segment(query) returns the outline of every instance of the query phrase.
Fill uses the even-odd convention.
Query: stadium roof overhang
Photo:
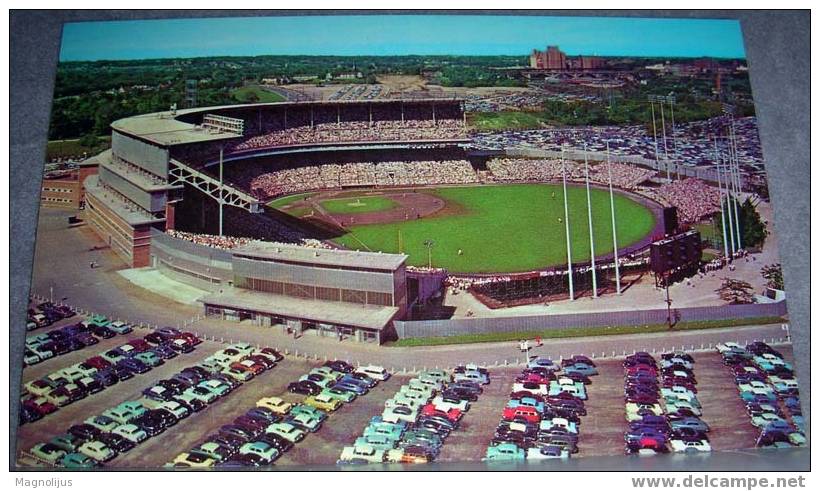
[[[307,299],[240,289],[233,290],[208,295],[199,299],[204,305],[252,312],[312,322],[354,327],[378,331],[385,329],[399,311],[399,307],[368,305]]]

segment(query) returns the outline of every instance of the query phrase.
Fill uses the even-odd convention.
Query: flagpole
[[[724,181],[727,185],[726,213],[728,214],[729,231],[731,251],[731,256],[729,256],[729,259],[733,259],[735,252],[735,238],[734,227],[731,203],[731,197],[728,178],[730,177],[728,175],[724,175]],[[723,166],[724,160],[721,150],[721,169],[723,169],[724,165]]]
[[[591,210],[591,203],[589,179],[588,158],[586,144],[584,144],[585,169],[586,177],[586,187],[588,211],[588,216],[590,240],[590,248],[592,275],[593,298],[597,298],[597,280],[595,267],[595,253],[594,249],[593,226]]]
[[[568,272],[569,288],[570,300],[574,300],[574,293],[571,256],[571,245],[569,227],[568,206],[566,180],[566,168],[564,158],[564,147],[562,144],[561,153],[562,171],[563,189],[564,211],[564,218],[566,234]]]
[[[616,224],[614,206],[614,199],[611,170],[611,164],[609,150],[609,141],[606,142],[608,175],[611,213],[614,255],[614,260],[616,283],[616,290],[617,294],[621,295],[621,286],[619,272],[618,247],[616,229]]]
[[[741,234],[739,213],[737,203],[740,195],[739,176],[739,163],[737,157],[735,142],[734,121],[732,116],[730,128],[731,132],[730,147],[732,148],[733,164],[733,170],[732,177],[733,186],[736,196],[734,203],[733,202],[736,224],[737,246],[738,251],[742,248],[741,243]]]
[[[669,165],[669,158],[668,153],[667,140],[665,128],[664,108],[662,100],[660,103],[662,123],[662,127],[663,143],[665,154],[665,158],[666,162],[665,163],[667,174],[667,180],[671,181],[671,175]]]
[[[721,219],[724,251],[725,257],[729,256],[727,231],[726,228],[726,221],[725,214],[723,211],[723,188],[721,182],[717,141],[717,137],[716,136],[714,141],[715,153],[715,161],[716,165],[715,167],[718,183],[720,196],[721,210]]]
[[[656,126],[656,122],[654,110],[654,104],[650,98],[650,103],[652,116],[653,130],[655,151],[656,171],[660,172],[660,165],[658,155],[658,144]]]

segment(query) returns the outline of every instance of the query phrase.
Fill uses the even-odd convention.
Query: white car
[[[409,393],[416,394],[428,400],[435,395],[435,390],[431,387],[423,385],[411,385],[403,385],[399,390],[400,393],[404,393],[409,394]]]
[[[453,408],[459,409],[460,411],[465,412],[469,410],[470,406],[469,402],[465,400],[459,400],[455,399],[447,398],[446,399],[439,395],[433,399],[432,403],[436,408],[446,412]]]
[[[393,398],[386,400],[384,404],[386,408],[396,407],[401,406],[411,408],[417,408],[421,406],[426,401],[422,401],[414,399],[409,398],[402,394],[396,394]]]
[[[179,420],[180,420],[190,415],[190,410],[186,407],[176,401],[165,401],[158,405],[157,408],[166,410],[170,412]]]
[[[455,382],[464,381],[474,382],[480,384],[485,385],[490,383],[489,378],[485,375],[478,371],[467,370],[466,372],[460,373],[455,374],[453,378]]]
[[[111,433],[116,434],[136,444],[138,444],[148,438],[147,433],[134,424],[124,424],[114,429]]]
[[[415,401],[419,404],[425,403],[430,400],[431,395],[425,394],[418,391],[410,390],[406,391],[402,389],[397,393],[396,397],[401,396],[411,400]]]
[[[673,403],[667,402],[666,405],[666,411],[669,413],[674,413],[681,409],[686,409],[692,412],[696,416],[701,416],[702,412],[700,408],[688,402],[684,401],[677,401]]]
[[[361,366],[355,369],[355,372],[363,374],[380,381],[385,381],[390,378],[390,374],[382,367],[374,365],[368,365],[366,366]]]
[[[302,440],[306,435],[305,431],[289,423],[280,422],[282,423],[273,423],[266,428],[266,433],[271,433],[279,436],[287,440],[292,443],[296,443]]]
[[[563,418],[556,417],[551,419],[543,419],[539,424],[539,430],[547,431],[553,428],[560,428],[565,430],[568,432],[576,434],[578,433],[578,428],[576,423]]]
[[[418,378],[429,378],[434,379],[442,383],[449,383],[451,380],[451,375],[447,372],[443,370],[437,369],[432,370],[428,370],[420,374]]]
[[[438,382],[433,383],[431,378],[428,382],[423,382],[417,378],[413,378],[407,382],[407,386],[411,388],[427,391],[434,393],[443,390],[444,386],[442,383]]]
[[[556,445],[546,445],[541,447],[535,447],[529,448],[526,452],[526,460],[536,460],[559,459],[567,459],[571,457],[567,450]]]
[[[767,384],[763,382],[756,380],[751,381],[737,386],[739,391],[742,392],[755,390],[759,390],[764,391],[768,393],[773,392],[773,388]]]
[[[542,384],[526,383],[530,387],[525,387],[525,382],[521,382],[514,383],[512,391],[517,392],[526,391],[538,395],[545,396],[549,395],[549,384]],[[537,388],[534,387],[537,385]]]
[[[375,448],[371,446],[366,445],[364,446],[358,446],[344,447],[339,460],[341,462],[350,462],[356,460],[362,460],[371,463],[383,463],[385,455],[385,450]]]
[[[382,421],[389,423],[397,423],[403,421],[410,424],[415,423],[418,418],[419,410],[418,412],[418,407],[414,408],[403,406],[397,406],[393,407],[389,407],[384,410],[382,414]]]
[[[43,360],[37,353],[27,348],[24,353],[24,365],[29,366],[34,365],[39,363]]]
[[[78,452],[91,458],[99,462],[105,462],[115,457],[117,453],[106,445],[106,444],[100,441],[91,441],[84,443],[78,448]]]
[[[665,404],[675,404],[679,402],[683,402],[691,405],[698,408],[702,407],[697,397],[688,398],[684,395],[676,394],[671,394],[663,397]]]
[[[695,398],[695,394],[690,390],[682,386],[674,386],[670,387],[665,387],[661,388],[661,395],[664,397],[670,396],[674,396],[679,399],[686,400],[690,400]]]
[[[708,441],[704,440],[697,441],[693,440],[691,441],[676,439],[674,439],[669,441],[673,452],[711,452],[711,447]]]
[[[719,343],[716,347],[718,352],[722,354],[727,352],[736,351],[741,351],[739,352],[746,351],[744,347],[736,343],[732,342],[727,342],[725,343]]]
[[[280,415],[287,415],[293,406],[291,403],[286,402],[282,399],[278,397],[264,397],[256,402],[256,406],[259,407],[268,409],[273,412]]]
[[[35,380],[30,382],[29,382],[24,385],[25,390],[32,395],[41,397],[45,396],[55,388],[44,380]]]

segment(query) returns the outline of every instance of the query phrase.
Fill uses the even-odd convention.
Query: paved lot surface
[[[135,376],[128,380],[120,382],[98,393],[63,407],[38,421],[21,426],[18,431],[18,449],[27,450],[37,443],[48,440],[57,435],[64,432],[72,425],[81,423],[90,416],[100,414],[106,410],[126,401],[140,399],[142,390],[149,387],[158,380],[170,377],[184,368],[197,363],[225,346],[218,343],[204,342],[198,346],[194,352],[174,358],[144,374]]]

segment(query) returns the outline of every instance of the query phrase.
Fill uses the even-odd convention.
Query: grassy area
[[[313,212],[313,208],[306,206],[299,206],[295,207],[291,207],[284,211],[288,214],[294,217],[299,218],[308,215]]]
[[[566,263],[566,245],[562,189],[560,185],[543,184],[455,187],[429,191],[448,202],[448,208],[438,214],[423,219],[381,224],[352,226],[347,234],[335,240],[341,244],[357,250],[364,244],[373,251],[398,252],[401,237],[401,252],[409,255],[408,265],[426,265],[428,256],[425,240],[433,240],[432,261],[434,266],[446,268],[453,272],[508,272],[525,271]],[[654,214],[644,206],[624,196],[615,195],[618,244],[622,248],[645,237],[655,225]],[[582,186],[570,186],[567,191],[573,262],[587,261],[590,255],[586,192]],[[608,192],[592,189],[591,193],[595,254],[602,255],[612,251],[613,246]]]
[[[259,86],[254,85],[250,85],[232,90],[231,95],[240,102],[259,102],[263,103],[280,102],[284,101],[286,99],[279,94],[266,90]]]
[[[532,339],[538,336],[544,339],[566,338],[611,335],[639,334],[661,332],[668,332],[668,326],[664,324],[652,324],[654,325],[633,326],[584,327],[561,329],[548,329],[537,331],[515,332],[500,332],[434,337],[401,339],[396,341],[387,343],[386,346],[405,347],[500,342],[512,342],[524,339]],[[674,327],[673,331],[694,330],[751,325],[780,323],[786,321],[780,317],[754,317],[754,318],[683,322],[679,323]]]
[[[353,214],[373,212],[386,211],[394,208],[398,205],[395,201],[379,196],[360,196],[362,197],[341,198],[325,200],[319,203],[327,212],[335,214]]]
[[[80,139],[66,140],[55,140],[47,142],[47,160],[62,158],[79,156],[85,153],[90,156],[100,152],[110,147],[111,141],[110,135],[105,137],[99,137],[97,145],[87,146],[82,145]]]
[[[279,209],[292,203],[306,199],[314,195],[316,193],[303,193],[299,194],[287,196],[273,200],[268,203],[268,206],[275,209]]]
[[[492,112],[472,113],[468,114],[468,124],[473,128],[479,131],[494,131],[524,129],[532,129],[539,128],[541,124],[547,122],[545,114],[540,112],[508,111],[503,111],[499,112]]]

